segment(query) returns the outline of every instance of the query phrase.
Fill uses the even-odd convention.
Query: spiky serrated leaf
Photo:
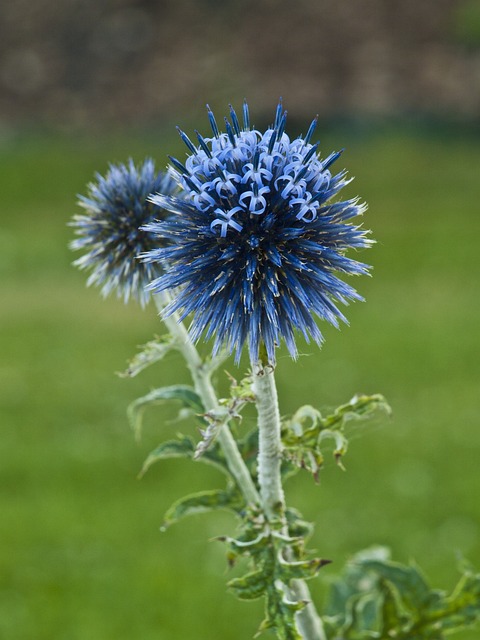
[[[218,434],[223,427],[228,424],[229,420],[233,417],[227,406],[221,406],[213,410],[211,410],[204,415],[207,424],[206,428],[200,431],[202,439],[197,445],[195,453],[195,458],[198,459],[206,452],[215,440]]]
[[[260,631],[271,629],[275,631],[277,637],[281,640],[303,640],[297,625],[296,615],[304,606],[303,602],[292,601],[288,588],[282,581],[277,579],[270,583],[267,591],[266,616],[260,628]]]
[[[137,439],[140,439],[142,425],[143,413],[146,407],[153,404],[158,404],[170,400],[180,401],[186,407],[199,416],[205,412],[201,398],[191,386],[187,385],[175,385],[166,387],[155,389],[144,396],[137,399],[130,404],[127,410],[128,419]]]
[[[165,515],[163,528],[165,528],[176,522],[180,519],[189,515],[220,509],[230,510],[236,513],[242,510],[245,505],[244,500],[237,490],[218,490],[204,491],[184,497],[175,502],[169,509]]]
[[[279,568],[278,573],[283,581],[288,584],[291,579],[308,579],[316,576],[321,568],[331,562],[331,561],[319,558],[308,559],[300,561],[284,561],[280,553],[278,562]]]
[[[333,414],[323,417],[321,413],[311,406],[307,405],[300,407],[289,420],[284,421],[282,431],[282,439],[285,462],[282,471],[285,478],[291,475],[296,469],[303,468],[309,471],[317,481],[324,459],[322,448],[325,439],[332,439],[335,444],[333,454],[338,464],[342,466],[341,459],[348,449],[348,441],[344,432],[346,423],[353,419],[360,419],[378,410],[382,410],[390,414],[390,409],[383,396],[378,394],[373,396],[357,395],[347,403],[337,408]]]
[[[390,406],[382,394],[377,394],[369,395],[363,394],[356,394],[349,402],[337,408],[334,413],[328,416],[324,420],[324,428],[332,429],[338,424],[350,419],[357,419],[377,411],[384,412],[387,416],[391,415],[392,411]]]
[[[177,347],[177,344],[173,336],[167,334],[149,342],[142,346],[140,351],[129,361],[127,369],[118,375],[122,377],[133,377],[137,375],[147,367],[163,359],[165,355]]]
[[[229,546],[228,560],[232,566],[238,556],[246,556],[254,566],[254,570],[245,576],[233,580],[230,585],[239,598],[252,599],[264,595],[266,599],[265,618],[258,633],[271,628],[278,638],[285,640],[300,640],[301,636],[298,629],[296,615],[306,605],[304,601],[296,599],[291,590],[296,581],[313,577],[318,573],[319,569],[329,562],[321,559],[309,559],[305,557],[304,542],[302,537],[292,537],[292,531],[288,532],[276,529],[266,522],[263,516],[259,513],[252,512],[249,517],[244,518],[242,534],[238,539],[222,538]],[[292,529],[298,528],[302,533],[310,529],[296,510],[289,510],[287,521]]]
[[[313,525],[310,523],[304,520],[300,512],[293,508],[287,508],[285,515],[287,522],[289,534],[294,538],[301,538],[305,540],[310,537],[313,532]]]
[[[244,576],[230,580],[227,584],[228,588],[231,589],[235,596],[240,599],[247,600],[257,599],[265,594],[268,584],[268,579],[263,570],[259,570],[247,574]]]
[[[251,378],[248,376],[238,383],[233,377],[229,376],[231,382],[230,391],[230,398],[219,400],[218,406],[203,415],[207,423],[207,427],[201,430],[202,440],[198,443],[195,457],[199,459],[210,448],[222,428],[234,419],[241,419],[241,411],[246,403],[255,401],[251,386]]]
[[[220,539],[227,543],[233,553],[237,555],[248,555],[253,556],[257,555],[265,549],[270,543],[270,537],[267,533],[263,532],[254,538],[239,539],[228,537],[224,537]]]

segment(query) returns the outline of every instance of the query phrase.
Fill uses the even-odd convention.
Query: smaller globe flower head
[[[165,313],[180,312],[182,319],[192,313],[191,336],[195,341],[204,333],[207,339],[214,336],[214,352],[224,345],[239,358],[245,342],[256,359],[263,342],[270,363],[275,363],[275,348],[283,338],[292,356],[296,357],[295,331],[321,344],[323,337],[315,321],[316,316],[338,326],[338,320],[347,321],[336,304],[361,299],[358,293],[337,276],[368,273],[368,266],[346,256],[348,250],[368,247],[372,242],[361,227],[351,222],[367,208],[357,199],[339,200],[334,198],[349,181],[344,170],[332,176],[329,168],[341,155],[336,152],[321,160],[317,145],[310,142],[316,126],[314,119],[305,136],[291,140],[285,132],[286,116],[280,101],[273,126],[264,132],[251,128],[248,107],[244,103],[242,128],[234,110],[230,106],[230,121],[225,119],[226,132],[220,132],[212,112],[208,110],[213,136],[205,139],[197,132],[197,146],[181,131],[178,131],[190,152],[184,164],[171,157],[172,169],[183,191],[183,199],[159,194],[150,200],[175,214],[164,221],[150,223],[143,227],[168,245],[145,252],[142,257],[147,264],[168,264],[168,269],[148,287],[155,292],[176,288],[177,294]]]
[[[142,263],[137,258],[139,253],[153,249],[164,244],[157,236],[140,227],[165,216],[165,210],[146,199],[152,192],[171,194],[178,190],[175,182],[170,175],[156,171],[152,159],[147,159],[137,168],[132,160],[125,164],[111,165],[105,177],[97,174],[96,181],[88,184],[88,196],[79,196],[79,205],[85,209],[85,213],[75,215],[71,223],[78,237],[70,245],[72,249],[85,251],[73,264],[91,273],[86,284],[100,285],[104,297],[114,291],[127,302],[131,295],[143,305],[150,299],[145,286],[161,273],[159,265]]]

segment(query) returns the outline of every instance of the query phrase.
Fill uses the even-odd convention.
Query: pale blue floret
[[[195,341],[203,334],[214,339],[214,352],[224,345],[239,358],[246,342],[254,358],[258,355],[260,344],[264,342],[270,363],[275,363],[275,348],[283,338],[292,356],[296,356],[295,332],[300,331],[307,340],[323,341],[323,337],[315,321],[316,316],[338,326],[338,320],[347,321],[336,304],[362,298],[355,290],[339,278],[340,274],[355,275],[368,273],[368,266],[345,255],[348,250],[368,247],[372,243],[365,230],[349,221],[363,213],[366,208],[357,198],[333,202],[334,196],[349,182],[344,171],[332,176],[330,168],[342,152],[331,153],[324,161],[319,157],[318,144],[310,143],[317,121],[312,122],[305,137],[292,140],[285,134],[286,116],[281,103],[277,107],[274,124],[265,133],[251,128],[248,106],[244,103],[242,128],[232,107],[225,132],[220,132],[212,111],[207,109],[213,137],[205,138],[196,131],[197,145],[183,132],[178,130],[190,153],[184,164],[172,157],[171,172],[181,189],[182,198],[156,193],[150,201],[174,214],[167,220],[146,224],[145,229],[167,245],[144,252],[141,257],[147,265],[169,265],[148,287],[155,292],[176,288],[174,301],[165,313],[179,312],[182,318],[192,314],[191,335]]]
[[[127,164],[111,165],[105,177],[97,173],[96,181],[88,184],[88,196],[79,196],[79,204],[86,212],[74,216],[70,226],[75,227],[77,237],[71,244],[72,249],[85,252],[73,264],[90,273],[87,284],[100,286],[104,297],[114,291],[127,302],[130,297],[138,299],[143,306],[148,300],[150,295],[145,286],[162,272],[158,265],[142,263],[138,259],[138,254],[159,246],[156,236],[140,227],[164,216],[165,212],[147,199],[152,192],[173,193],[177,191],[176,183],[171,176],[157,171],[151,159],[147,159],[137,167],[131,159]]]

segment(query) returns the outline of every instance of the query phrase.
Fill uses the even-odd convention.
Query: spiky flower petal
[[[114,291],[126,302],[131,296],[138,299],[142,306],[149,300],[149,292],[144,287],[162,272],[158,265],[142,263],[138,259],[138,254],[165,245],[165,241],[141,227],[157,219],[162,219],[166,213],[161,207],[147,200],[150,193],[157,192],[171,194],[177,191],[176,183],[170,175],[157,171],[151,159],[147,159],[137,167],[132,160],[125,164],[111,165],[105,177],[96,173],[96,181],[88,184],[88,196],[79,196],[78,203],[86,213],[74,215],[71,225],[76,228],[77,237],[70,245],[73,250],[81,250],[85,253],[73,263],[81,269],[90,272],[87,284],[100,286],[104,297]]]
[[[175,214],[163,222],[147,224],[145,228],[170,245],[145,252],[142,257],[147,264],[169,264],[169,269],[148,287],[155,292],[178,287],[178,293],[166,313],[180,311],[183,318],[192,313],[191,336],[196,341],[204,332],[207,339],[214,336],[214,351],[224,345],[239,358],[243,345],[247,343],[253,356],[257,357],[261,343],[265,344],[269,362],[275,362],[275,347],[283,338],[292,356],[296,357],[295,330],[319,343],[324,339],[315,321],[315,315],[337,326],[339,319],[346,321],[337,304],[361,298],[355,290],[339,278],[337,274],[367,274],[368,266],[345,256],[347,250],[367,247],[371,244],[366,231],[351,222],[367,208],[357,198],[340,201],[332,199],[348,182],[345,171],[332,175],[329,168],[341,156],[337,151],[321,161],[317,145],[310,142],[316,125],[315,119],[305,136],[292,140],[285,134],[286,112],[278,105],[273,126],[263,133],[250,127],[248,106],[244,103],[242,128],[234,110],[230,107],[230,121],[225,119],[226,133],[220,133],[212,111],[207,111],[214,137],[204,138],[197,133],[198,145],[179,131],[190,152],[185,164],[171,157],[174,173],[183,190],[183,199],[162,195],[152,196],[151,201]]]

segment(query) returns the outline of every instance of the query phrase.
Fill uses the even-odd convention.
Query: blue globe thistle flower
[[[293,358],[297,355],[295,331],[320,344],[324,339],[315,321],[315,315],[338,327],[338,320],[347,321],[336,304],[362,299],[354,289],[339,278],[338,274],[367,274],[368,266],[345,256],[346,251],[371,246],[366,231],[351,222],[367,208],[358,198],[334,201],[334,197],[349,181],[344,170],[332,176],[330,168],[340,155],[337,151],[321,161],[317,145],[310,142],[317,123],[315,118],[305,136],[292,140],[285,133],[287,114],[279,102],[273,126],[263,133],[250,126],[248,106],[244,103],[242,128],[234,110],[230,106],[230,122],[225,118],[226,132],[220,132],[212,112],[207,110],[214,137],[204,138],[197,132],[198,145],[193,144],[184,132],[178,130],[190,153],[184,164],[171,157],[172,170],[183,191],[183,199],[159,194],[151,197],[151,201],[175,214],[164,221],[147,224],[144,228],[170,245],[144,252],[143,259],[147,264],[168,264],[168,270],[152,282],[148,288],[156,292],[174,288],[178,291],[165,313],[180,312],[182,319],[192,313],[191,336],[195,341],[205,332],[206,340],[214,336],[214,352],[224,344],[230,352],[235,350],[237,362],[244,344],[248,343],[252,357],[258,358],[260,345],[264,342],[269,362],[275,363],[275,348],[283,338]]]
[[[150,297],[145,286],[161,273],[159,265],[142,263],[138,259],[138,254],[163,245],[166,241],[140,227],[166,215],[163,210],[146,198],[153,192],[171,194],[178,191],[176,183],[170,175],[156,171],[152,159],[147,159],[137,167],[131,159],[127,164],[111,165],[105,177],[96,173],[96,181],[88,184],[88,196],[79,196],[79,204],[87,212],[74,216],[71,225],[76,228],[77,237],[70,245],[72,249],[86,252],[73,263],[83,270],[89,271],[88,285],[94,284],[100,286],[102,294],[106,296],[114,290],[127,302],[131,295],[144,306]]]

